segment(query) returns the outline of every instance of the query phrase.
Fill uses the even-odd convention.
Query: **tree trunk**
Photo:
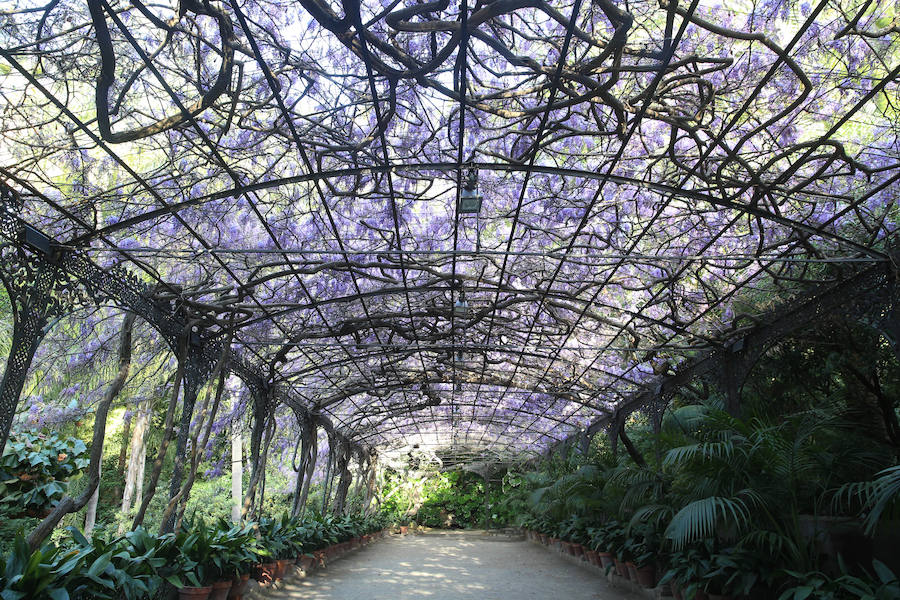
[[[269,414],[269,397],[270,390],[261,390],[253,394],[253,424],[250,439],[250,452],[249,456],[251,467],[251,473],[248,488],[244,494],[241,517],[245,518],[250,514],[254,499],[255,493],[261,477],[261,468],[264,464],[263,437],[267,429]]]
[[[109,388],[104,402],[108,407],[121,391],[126,381],[130,369],[132,354],[132,336],[136,314],[128,312],[124,316],[120,335],[119,358],[119,366],[118,371]],[[89,499],[85,516],[84,531],[85,536],[90,538],[96,521],[96,514],[99,497],[99,480],[102,469],[102,460],[103,438],[100,442],[100,463],[97,467],[98,485]]]
[[[99,497],[99,480],[98,485],[87,504],[85,516],[84,529],[84,535],[89,539],[91,538],[93,529],[96,522],[96,514]]]
[[[124,420],[124,425],[121,443],[120,445],[118,458],[116,464],[116,478],[118,482],[124,479],[127,462],[127,456],[131,434],[132,423],[134,420],[134,414],[128,414]],[[121,498],[124,490],[121,486],[117,486],[112,496]]]
[[[242,480],[243,470],[242,445],[240,421],[236,419],[232,423],[231,442],[231,450],[232,456],[231,467],[232,521],[237,524],[241,522],[242,494]]]
[[[133,530],[142,524],[148,507],[155,493],[162,467],[174,430],[174,416],[184,372],[185,358],[187,351],[187,334],[181,342],[183,346],[179,349],[182,355],[179,359],[174,382],[173,390],[166,416],[162,441],[153,464],[153,471],[151,472],[147,495],[143,497],[137,514],[132,525]]]
[[[124,514],[131,510],[135,498],[142,498],[143,479],[146,457],[146,437],[149,427],[151,411],[152,411],[149,400],[144,400],[138,406],[137,411],[133,418],[133,425],[131,433],[130,449],[125,476],[125,486],[123,491],[121,509]]]
[[[378,458],[376,454],[371,454],[368,463],[366,493],[362,508],[362,514],[368,516],[374,513],[372,501],[375,497],[375,491],[377,480],[377,462]]]
[[[122,373],[124,364],[125,376],[130,362],[131,336],[135,314],[126,313],[121,334],[120,355],[120,376],[116,378],[97,408],[93,433],[88,474],[88,484],[83,494],[77,498],[66,495],[56,506],[48,516],[42,520],[26,539],[31,550],[36,550],[51,533],[65,515],[79,510],[85,506],[96,492],[100,481],[100,467],[108,412],[113,400],[121,390],[125,377]]]
[[[308,445],[304,439],[304,456],[301,471],[298,475],[304,478],[302,484],[300,496],[295,514],[303,514],[307,503],[312,477],[315,469],[318,456],[318,433],[317,429],[313,424],[311,432],[308,438]]]

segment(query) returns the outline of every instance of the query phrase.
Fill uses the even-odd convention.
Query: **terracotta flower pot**
[[[254,573],[254,577],[257,582],[264,586],[269,585],[275,581],[277,572],[277,563],[273,562],[268,563],[262,563],[255,566]]]
[[[315,560],[313,556],[304,555],[299,558],[299,563],[302,569],[306,572],[308,572],[312,570]]]
[[[239,577],[234,578],[232,581],[232,585],[227,596],[228,600],[242,600],[247,588],[249,581],[249,574],[244,574]]]
[[[277,566],[276,573],[276,579],[281,579],[285,577],[288,573],[288,571],[293,560],[287,559],[280,559],[276,561]]]
[[[584,554],[587,561],[591,564],[596,566],[600,566],[599,559],[596,551],[589,549],[584,549]]]
[[[208,600],[212,588],[211,586],[199,587],[186,586],[179,589],[179,600]]]
[[[315,551],[314,550],[315,564],[318,567],[325,567],[327,558],[325,551],[320,549]]]
[[[540,534],[540,540],[543,545],[548,545],[549,543],[549,537],[545,534]]]
[[[625,563],[621,562],[621,561],[614,557],[613,559],[615,567],[615,570],[618,575],[627,579],[630,579],[629,571]]]
[[[573,552],[574,550],[574,555],[578,557],[584,557],[585,551],[584,547],[580,544],[576,543],[573,543],[572,546]]]
[[[597,552],[598,557],[601,567],[605,569],[614,564],[614,558],[612,553],[606,552]]]
[[[400,532],[402,535],[406,535],[408,532],[408,526],[400,526]]]
[[[653,564],[640,567],[635,566],[636,580],[642,587],[648,588],[652,588],[656,587],[656,570]]]
[[[636,569],[636,565],[632,562],[629,561],[625,563],[629,576],[631,580],[636,582],[638,581]]]
[[[232,580],[225,580],[213,583],[211,591],[209,595],[209,600],[227,600],[232,586]]]

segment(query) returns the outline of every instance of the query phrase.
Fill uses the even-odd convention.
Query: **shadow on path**
[[[312,600],[400,600],[428,598],[447,600],[624,600],[635,597],[614,589],[600,576],[570,563],[541,547],[522,541],[488,537],[480,532],[461,532],[451,531],[390,538],[358,551],[307,577],[293,580],[282,589],[265,597],[274,600],[294,598]]]

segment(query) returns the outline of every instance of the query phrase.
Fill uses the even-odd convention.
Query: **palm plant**
[[[786,554],[794,564],[805,564],[811,558],[805,548],[798,517],[802,511],[818,511],[821,497],[829,486],[833,476],[828,466],[848,443],[836,444],[834,431],[840,429],[833,416],[824,410],[804,411],[773,425],[760,418],[740,420],[715,407],[707,406],[700,411],[701,424],[692,442],[669,450],[662,465],[674,472],[673,489],[674,503],[679,509],[649,506],[641,514],[673,512],[666,534],[677,550],[692,541],[708,538],[736,541],[759,548],[770,554]],[[869,469],[868,455],[861,454],[855,459],[857,464]]]
[[[528,498],[528,504],[536,515],[547,517],[558,523],[573,515],[584,515],[590,513],[602,512],[606,505],[602,493],[602,472],[596,467],[587,465],[581,467],[574,472],[563,475],[548,485],[535,489]]]
[[[835,504],[841,506],[853,499],[857,500],[862,507],[862,511],[865,515],[864,522],[864,529],[867,535],[873,534],[882,515],[888,510],[896,507],[900,498],[900,465],[895,465],[877,473],[873,480],[846,484],[839,489],[835,496]]]

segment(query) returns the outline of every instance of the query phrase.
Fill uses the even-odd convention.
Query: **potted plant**
[[[652,521],[638,521],[627,528],[627,538],[624,545],[632,559],[628,565],[632,578],[643,587],[652,588],[656,586],[656,563],[661,557],[662,536],[656,523]]]
[[[290,529],[290,519],[284,515],[278,519],[267,517],[261,518],[258,523],[259,544],[267,551],[267,562],[263,562],[257,565],[255,576],[258,582],[263,585],[267,585],[278,579],[283,578],[291,556],[296,556],[293,543],[293,539]]]
[[[874,576],[868,573],[857,575],[850,575],[841,556],[837,558],[840,575],[833,577],[819,571],[797,572],[788,570],[784,571],[791,579],[777,600],[803,600],[807,598],[815,598],[819,600],[841,600],[845,598],[886,599],[900,598],[900,578],[885,565],[877,560],[873,561]]]
[[[78,561],[68,560],[62,563],[70,565],[64,571],[60,570],[61,549],[55,546],[48,545],[33,552],[29,548],[23,536],[18,534],[9,555],[0,561],[0,597],[13,599],[38,598],[68,598],[67,574],[83,564]]]
[[[262,556],[267,556],[267,551],[261,547],[254,534],[255,524],[231,525],[223,519],[219,519],[214,530],[213,544],[219,550],[213,560],[216,582],[213,587],[210,598],[240,600],[246,590],[252,565],[256,564]],[[231,584],[226,586],[224,582]]]
[[[608,570],[614,566],[614,554],[624,541],[624,529],[618,521],[614,520],[610,520],[599,527],[593,528],[590,542],[593,548],[597,553],[601,568]]]
[[[180,564],[184,578],[188,584],[179,588],[179,598],[186,600],[204,600],[209,597],[218,572],[215,562],[221,549],[215,545],[213,530],[201,519],[185,518],[181,529],[175,538],[175,543],[180,553]]]
[[[706,572],[701,574],[700,583],[711,600],[729,600],[749,594],[765,570],[756,552],[736,546],[716,551],[710,556]]]

